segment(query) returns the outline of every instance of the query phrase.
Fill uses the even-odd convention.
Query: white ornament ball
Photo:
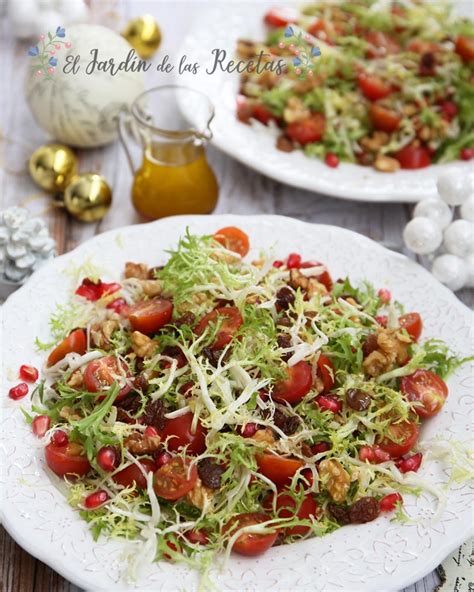
[[[473,188],[473,184],[471,176],[466,174],[466,172],[459,169],[452,169],[443,173],[438,177],[437,184],[438,193],[447,204],[453,206],[461,205],[465,201],[472,195]]]
[[[454,291],[461,289],[466,283],[468,274],[465,262],[460,258],[451,254],[445,254],[436,258],[433,263],[432,272],[435,277],[449,288]]]
[[[406,226],[403,233],[404,242],[410,250],[417,254],[428,254],[434,252],[441,244],[443,235],[441,230],[433,220],[425,217],[415,217]]]
[[[474,254],[470,254],[464,259],[464,263],[467,271],[467,277],[466,281],[465,286],[470,288],[474,288]]]
[[[430,198],[421,201],[417,204],[414,210],[414,217],[426,217],[433,221],[442,230],[448,226],[452,219],[453,214],[449,206],[445,202],[440,199],[434,198]]]
[[[474,251],[474,223],[464,220],[456,220],[449,225],[444,232],[444,246],[447,252],[460,257],[465,257]]]
[[[95,70],[90,74],[86,74],[86,68],[92,57],[90,53],[93,48],[98,50],[98,60],[107,62],[112,59],[116,65],[125,60],[131,48],[127,41],[112,30],[102,26],[81,24],[67,28],[64,40],[73,46],[67,50],[63,45],[56,53],[58,64],[50,80],[31,71],[26,83],[26,98],[33,115],[38,124],[51,135],[53,139],[68,145],[83,148],[102,146],[117,139],[117,116],[122,107],[131,104],[136,97],[144,91],[144,78],[142,72],[131,72],[119,71],[114,77],[108,72]],[[79,71],[75,74],[62,72],[67,56],[76,56],[81,55]]]
[[[474,195],[472,195],[460,206],[460,214],[462,219],[472,222],[474,222]]]

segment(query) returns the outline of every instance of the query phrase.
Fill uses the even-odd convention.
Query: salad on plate
[[[240,93],[237,100],[237,118],[244,123],[256,121],[275,130],[277,149],[288,152],[300,148],[307,156],[323,159],[329,167],[337,167],[341,160],[374,168],[382,172],[393,172],[401,169],[420,169],[434,163],[446,163],[457,159],[468,160],[474,158],[474,122],[472,106],[474,99],[474,24],[472,20],[453,16],[452,5],[444,2],[381,2],[377,0],[359,0],[355,2],[337,0],[333,2],[312,2],[300,10],[275,8],[266,13],[265,21],[268,31],[265,40],[242,39],[238,41],[237,52],[240,58],[254,64],[264,60],[266,68],[250,67],[241,74]],[[275,67],[283,61],[286,67]]]
[[[428,490],[441,500],[444,494],[417,476],[427,448],[418,444],[421,424],[441,412],[449,392],[445,378],[465,360],[456,357],[443,342],[433,339],[421,343],[423,323],[418,312],[405,312],[386,289],[365,284],[355,287],[348,278],[334,279],[324,264],[293,252],[280,261],[270,252],[262,252],[257,260],[248,261],[249,237],[237,227],[226,227],[209,236],[184,234],[164,265],[150,268],[141,262],[126,262],[123,279],[105,283],[88,268],[68,303],[60,306],[50,321],[54,343],[37,342],[37,347],[48,352],[42,372],[26,364],[19,369],[22,382],[9,391],[10,398],[22,400],[34,382],[31,409],[21,409],[44,448],[45,468],[64,488],[69,503],[89,523],[93,536],[123,537],[135,545],[130,564],[131,573],[141,561],[171,560],[193,566],[208,575],[217,553],[258,556],[272,547],[327,534],[345,525],[370,523],[384,514],[395,520],[408,520],[402,496]],[[466,455],[451,464],[453,480],[472,476]]]

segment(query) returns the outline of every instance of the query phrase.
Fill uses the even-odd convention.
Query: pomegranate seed
[[[93,510],[91,509],[96,509],[105,503],[106,503],[109,498],[109,496],[107,492],[103,490],[98,490],[90,494],[85,498],[84,502],[84,506],[88,509]]]
[[[467,147],[462,149],[460,153],[460,157],[461,159],[466,161],[470,160],[474,158],[474,147],[471,147],[467,148]]]
[[[451,121],[457,114],[458,112],[458,108],[456,104],[452,101],[443,101],[440,106],[441,112],[447,120]]]
[[[325,452],[331,449],[331,445],[327,442],[322,441],[315,444],[310,447],[312,453],[314,454],[318,454],[324,452]]]
[[[332,153],[328,153],[325,158],[325,162],[328,167],[335,168],[339,166],[340,160],[338,156],[336,154]]]
[[[273,267],[275,268],[279,268],[283,266],[284,264],[284,262],[280,260],[275,260],[273,263]]]
[[[390,460],[390,455],[386,452],[382,450],[379,446],[371,446],[365,445],[360,448],[359,453],[359,459],[364,462],[366,461],[372,464],[378,464]]]
[[[147,426],[144,432],[144,435],[148,437],[155,437],[159,435],[157,430],[152,426]]]
[[[250,422],[245,425],[245,427],[241,428],[241,435],[246,438],[251,437],[257,432],[258,428],[257,424]]]
[[[379,503],[381,512],[388,512],[393,511],[398,503],[402,504],[403,500],[402,496],[398,493],[394,493],[384,496]]]
[[[325,411],[327,410],[333,413],[339,413],[342,408],[342,402],[333,395],[318,395],[315,400],[315,403],[319,406],[321,410]]]
[[[29,388],[27,384],[25,383],[20,383],[16,386],[11,388],[9,391],[8,395],[11,399],[16,400],[22,399],[24,397],[28,394]]]
[[[23,380],[27,382],[35,382],[38,380],[39,374],[38,370],[34,367],[26,365],[21,365],[20,368],[19,373],[19,377]]]
[[[115,448],[111,446],[105,446],[100,448],[97,454],[97,463],[104,471],[111,472],[116,468],[117,464],[117,453]]]
[[[67,433],[62,430],[59,430],[54,432],[51,438],[51,443],[55,446],[59,447],[63,447],[67,445],[69,441],[69,439]]]
[[[395,463],[401,473],[413,472],[417,472],[421,465],[423,454],[421,453],[417,453],[409,457],[400,459]]]
[[[109,309],[114,310],[117,314],[121,314],[126,308],[128,306],[126,301],[122,298],[117,298],[108,304],[106,308]]]
[[[301,264],[301,259],[302,261],[301,255],[294,253],[290,253],[287,259],[287,263],[286,265],[288,269],[299,268]]]
[[[164,451],[158,451],[154,456],[157,469],[158,468],[160,468],[165,465],[172,459],[172,455],[168,452]]]
[[[184,534],[188,541],[194,544],[207,545],[209,541],[208,535],[206,531],[202,529],[190,531]]]
[[[32,431],[34,435],[40,438],[44,436],[49,429],[51,424],[51,420],[49,416],[43,415],[37,415],[32,422]]]
[[[388,316],[386,315],[380,315],[375,317],[376,322],[383,327],[387,327],[388,321]]]
[[[391,292],[387,289],[378,289],[377,295],[383,304],[388,304],[391,300]]]

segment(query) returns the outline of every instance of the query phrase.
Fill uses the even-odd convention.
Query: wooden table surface
[[[104,220],[96,224],[85,225],[71,220],[62,211],[49,209],[49,198],[37,190],[29,178],[25,164],[34,149],[46,141],[46,136],[35,124],[27,108],[22,92],[22,83],[26,62],[25,46],[12,40],[6,20],[2,18],[0,50],[0,60],[2,76],[0,103],[0,187],[1,194],[0,209],[16,204],[27,203],[29,208],[47,216],[52,234],[56,238],[59,252],[66,252],[94,235],[112,228],[140,222],[140,217],[132,208],[129,197],[131,178],[122,149],[117,142],[103,149],[83,152],[79,155],[80,171],[97,171],[104,175],[112,187],[114,194],[114,206]],[[410,216],[411,207],[403,204],[366,204],[334,199],[282,185],[248,169],[216,150],[209,148],[209,159],[218,177],[220,186],[220,200],[215,213],[258,214],[279,214],[294,217],[306,221],[337,225],[359,232],[396,250],[404,252],[401,235],[404,226]],[[48,567],[23,551],[4,530],[0,528],[0,592],[79,592],[78,588],[65,580]],[[160,50],[163,54],[176,52],[188,28],[203,8],[200,2],[179,2],[124,0],[118,4],[117,10],[123,20],[130,15],[138,15],[148,12],[155,14],[164,34],[163,44]],[[432,592],[440,580],[434,572],[406,590],[412,592]],[[464,290],[457,294],[461,300],[472,307],[474,303],[474,290]],[[155,72],[152,84],[160,83]]]

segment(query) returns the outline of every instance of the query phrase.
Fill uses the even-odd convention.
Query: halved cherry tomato
[[[439,376],[428,370],[420,369],[411,374],[402,378],[400,388],[408,400],[414,402],[421,403],[421,405],[416,405],[414,409],[418,416],[424,418],[432,417],[441,411],[448,395],[448,388],[445,382]]]
[[[76,329],[69,334],[59,345],[55,347],[49,355],[47,362],[47,366],[52,366],[64,358],[69,353],[75,352],[82,355],[86,352],[87,344],[87,340],[85,332],[83,329]]]
[[[197,481],[198,473],[195,465],[190,465],[184,461],[181,457],[174,457],[167,463],[158,469],[154,475],[154,488],[156,495],[168,500],[176,500],[182,497],[192,490]]]
[[[323,392],[325,393],[331,390],[335,382],[334,378],[335,374],[335,370],[333,365],[329,358],[327,358],[324,354],[320,354],[317,363],[317,373],[318,377],[322,380],[324,388]]]
[[[86,387],[89,392],[99,392],[106,391],[116,380],[121,388],[115,400],[120,401],[133,389],[128,379],[132,376],[130,371],[125,362],[121,362],[121,369],[119,363],[116,357],[112,356],[106,356],[92,361],[88,363],[84,372],[84,382]]]
[[[435,53],[440,50],[440,46],[434,42],[430,41],[427,41],[419,39],[414,39],[409,42],[406,49],[409,51],[420,54],[431,53]]]
[[[293,404],[297,403],[311,390],[313,379],[311,365],[304,361],[300,361],[295,365],[286,369],[287,378],[278,381],[275,385],[272,395],[273,400],[286,402]]]
[[[278,493],[276,501],[276,516],[280,518],[291,518],[296,516],[300,519],[308,519],[315,515],[318,507],[316,502],[311,494],[305,496],[299,505],[292,496],[284,492]],[[301,526],[286,527],[284,530],[286,536],[299,535],[305,535],[312,529],[308,526]],[[274,495],[275,494],[271,493],[263,500],[263,506],[266,512],[272,512]]]
[[[147,489],[147,480],[145,476],[137,465],[134,463],[124,469],[113,475],[112,478],[114,482],[125,487],[130,487],[135,482],[140,489]],[[156,467],[154,462],[148,459],[140,459],[139,462],[144,469],[145,473],[154,472]]]
[[[377,443],[382,450],[389,453],[392,458],[398,458],[408,453],[416,443],[419,435],[419,428],[417,424],[407,421],[396,424],[391,424],[388,428],[388,435],[383,438],[379,441]]]
[[[151,300],[139,302],[129,307],[129,320],[134,331],[138,331],[145,334],[151,334],[156,332],[171,321],[173,306],[169,300],[156,298]]]
[[[386,55],[399,53],[400,49],[400,46],[394,38],[387,34],[380,31],[370,31],[365,37],[370,45],[367,51],[367,56],[369,59],[387,56]]]
[[[360,73],[357,78],[359,87],[362,92],[368,99],[373,101],[384,98],[389,95],[392,91],[391,87],[387,84],[379,77],[375,75],[369,75],[364,73]]]
[[[415,146],[412,144],[404,147],[394,155],[403,169],[419,169],[431,165],[431,158],[427,149],[421,146]]]
[[[469,38],[464,36],[460,36],[456,39],[455,48],[457,54],[466,62],[473,61],[474,59],[474,39]]]
[[[325,130],[325,117],[320,113],[315,113],[305,120],[293,122],[288,125],[286,129],[286,134],[290,139],[303,145],[321,140]]]
[[[45,459],[49,468],[58,476],[72,475],[83,476],[90,470],[90,464],[88,459],[84,452],[83,447],[76,443],[70,442],[65,446],[57,446],[53,443],[49,443],[45,448]]]
[[[250,245],[248,235],[240,229],[236,227],[231,226],[229,227],[225,227],[217,231],[213,236],[213,238],[227,249],[236,253],[237,253],[243,257],[248,253]]]
[[[90,301],[96,301],[103,297],[103,296],[111,294],[121,289],[121,285],[117,283],[105,283],[100,280],[96,282],[88,278],[84,278],[80,286],[76,290],[74,293]]]
[[[272,120],[276,120],[276,118],[273,114],[265,105],[261,103],[256,103],[252,108],[252,116],[256,119],[262,123],[266,125]]]
[[[256,460],[260,472],[278,486],[288,485],[296,472],[304,466],[304,463],[300,459],[288,458],[268,453],[264,453],[256,456]]]
[[[398,129],[402,118],[397,112],[377,104],[372,104],[369,109],[369,114],[374,127],[377,129],[390,133]]]
[[[222,307],[214,310],[204,316],[199,322],[194,330],[197,335],[202,335],[210,323],[213,324],[220,322],[220,327],[216,335],[215,340],[212,346],[212,349],[221,349],[231,342],[233,336],[238,330],[243,323],[243,319],[239,311],[236,307]]]
[[[286,7],[287,8],[274,8],[268,11],[265,15],[264,20],[267,25],[278,28],[281,27],[285,27],[292,23],[296,23],[300,14],[294,9]]]
[[[207,545],[209,542],[209,537],[207,531],[203,529],[198,529],[190,531],[184,533],[185,538],[192,544]]]
[[[256,556],[261,554],[268,550],[274,543],[278,534],[277,528],[274,533],[270,532],[264,534],[244,532],[238,536],[233,544],[232,550],[239,554],[247,556]],[[234,517],[224,526],[223,531],[231,536],[240,529],[269,521],[271,517],[263,513],[243,513]]]
[[[205,451],[206,447],[205,439],[207,431],[202,425],[200,421],[197,422],[195,432],[192,431],[193,413],[190,412],[178,417],[166,420],[164,429],[159,431],[159,435],[163,441],[168,438],[167,442],[167,446],[170,451],[175,451],[187,446],[187,453],[194,456],[201,454]]]
[[[399,323],[401,328],[405,329],[412,338],[417,342],[421,335],[423,327],[421,316],[415,312],[411,312],[413,313],[408,313],[399,317]]]

